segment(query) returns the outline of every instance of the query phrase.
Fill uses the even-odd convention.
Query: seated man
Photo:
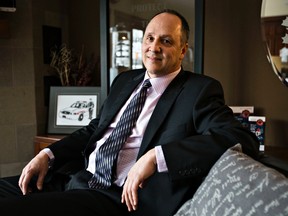
[[[19,212],[25,215],[127,215],[166,216],[173,215],[182,204],[192,196],[217,159],[230,147],[240,142],[244,152],[253,157],[257,157],[259,145],[256,137],[249,131],[243,128],[240,123],[235,119],[231,110],[225,103],[222,88],[219,82],[212,78],[184,70],[181,65],[188,47],[189,25],[182,15],[173,10],[164,10],[153,17],[148,24],[144,36],[142,46],[142,55],[145,69],[134,70],[120,73],[114,80],[109,94],[101,109],[99,116],[92,120],[89,124],[43,150],[30,161],[24,168],[20,176],[0,179],[0,211],[2,215],[9,214],[13,215]],[[62,166],[80,161],[85,165],[75,172],[63,172]]]

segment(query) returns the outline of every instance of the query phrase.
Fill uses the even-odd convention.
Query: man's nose
[[[161,52],[162,50],[160,42],[158,40],[154,40],[150,45],[149,51],[156,52]]]

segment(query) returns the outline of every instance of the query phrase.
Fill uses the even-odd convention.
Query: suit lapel
[[[117,114],[120,110],[131,95],[133,91],[140,82],[143,81],[144,75],[145,74],[140,74],[142,75],[137,75],[137,76],[131,79],[125,83],[125,88],[122,88],[122,89],[117,96],[117,98],[113,104],[113,105],[114,106],[110,107],[110,111],[108,115],[106,117],[106,121],[110,124],[113,119]]]
[[[142,156],[145,153],[148,146],[151,142],[152,139],[157,132],[162,123],[165,119],[168,114],[169,111],[172,106],[177,98],[183,87],[184,82],[187,80],[186,76],[188,72],[182,71],[181,71],[169,85],[163,93],[158,102],[149,121],[144,135],[143,138],[141,146],[139,150],[138,157]]]
[[[144,73],[139,74],[141,75],[135,75],[137,76],[133,77],[124,83],[122,84],[126,86],[117,94],[117,96],[115,102],[113,102],[113,106],[109,106],[109,112],[105,117],[103,121],[96,130],[97,132],[93,134],[89,142],[88,146],[96,142],[96,140],[100,139],[100,138],[106,130],[109,125],[125,103],[128,99],[138,84],[142,81],[144,77]]]

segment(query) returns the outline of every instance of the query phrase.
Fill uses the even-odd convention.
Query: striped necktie
[[[95,164],[96,162],[95,172],[92,177],[88,182],[89,187],[92,188],[104,189],[110,187],[112,182],[112,169],[118,154],[123,145],[126,141],[129,136],[132,132],[132,130],[135,126],[137,120],[140,114],[145,102],[147,93],[147,89],[152,86],[148,78],[144,82],[139,92],[132,99],[123,113],[115,128],[105,142],[101,145],[96,154]]]

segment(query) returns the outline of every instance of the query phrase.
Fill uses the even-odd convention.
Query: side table
[[[35,156],[37,154],[43,149],[53,143],[65,137],[64,135],[39,135],[34,137],[34,152]]]

